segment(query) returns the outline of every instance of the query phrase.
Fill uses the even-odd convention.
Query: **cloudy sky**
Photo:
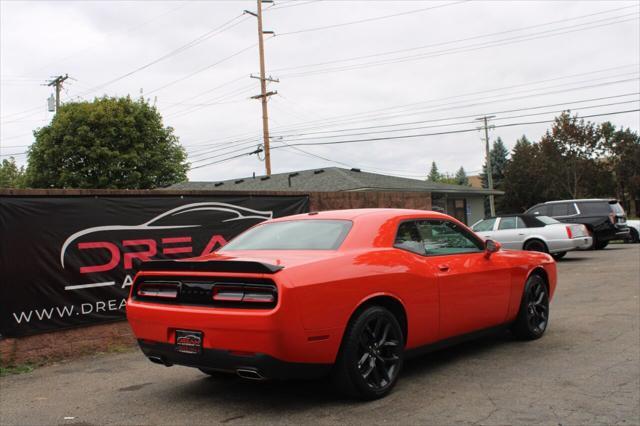
[[[564,2],[276,0],[274,5],[264,4],[264,29],[276,32],[265,42],[267,73],[281,81],[268,86],[279,93],[269,101],[273,173],[335,165],[410,177],[423,177],[434,160],[443,171],[453,172],[462,165],[471,174],[478,173],[483,161],[483,146],[473,118],[486,114],[496,115],[490,139],[500,136],[510,149],[522,134],[537,141],[558,112],[567,108],[597,122],[606,120],[638,131],[640,120],[640,1],[568,1]],[[43,84],[52,76],[68,74],[62,97],[64,103],[101,96],[143,95],[157,106],[167,126],[172,126],[190,155],[190,180],[221,180],[264,173],[264,163],[255,155],[245,155],[261,144],[261,113],[259,101],[249,99],[259,92],[259,81],[248,76],[259,72],[256,19],[242,10],[256,10],[256,1],[1,1],[0,11],[0,159],[13,155],[23,165],[33,129],[46,125],[53,118],[45,103],[53,90]]]

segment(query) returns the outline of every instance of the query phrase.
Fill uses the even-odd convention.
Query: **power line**
[[[463,0],[451,3],[411,10],[403,12],[367,18],[336,24],[296,30],[280,33],[279,36],[284,36],[309,32],[312,32],[341,27],[387,19],[412,14],[418,13],[430,10],[442,8],[464,3],[471,0]]]
[[[351,140],[346,140],[314,143],[312,142],[304,143],[306,142],[290,144],[288,146],[309,146],[330,145],[354,143],[372,142],[388,140],[393,140],[406,139],[420,137],[432,136],[463,133],[477,131],[477,127],[472,129],[465,129],[442,132],[415,134],[409,135],[382,137]],[[510,127],[524,125],[541,124],[553,122],[553,120],[543,120],[541,121],[537,121],[514,123],[499,125],[495,125],[495,128]],[[634,109],[632,110],[628,110],[606,113],[581,116],[581,118],[588,118],[621,114],[640,111],[640,109]]]
[[[479,43],[467,46],[463,46],[432,52],[415,55],[405,56],[342,66],[321,68],[316,70],[281,74],[282,77],[295,78],[338,72],[357,70],[379,66],[426,59],[454,54],[471,52],[489,48],[502,46],[557,36],[577,32],[585,31],[593,29],[632,21],[637,22],[637,17],[602,23],[597,25],[590,25],[597,21],[569,26],[562,28],[556,29],[530,34]],[[607,18],[603,21],[609,21],[620,17]],[[569,29],[566,31],[560,31],[558,30]],[[636,13],[629,15],[638,15]]]
[[[486,93],[502,91],[521,87],[534,85],[586,75],[596,74],[609,71],[631,67],[637,67],[639,64],[630,64],[622,66],[612,67],[582,73],[565,75],[565,76],[519,84],[488,89],[480,91],[465,93],[458,95],[401,105],[385,108],[371,110],[358,113],[337,116],[316,120],[312,120],[305,123],[301,123],[291,126],[280,127],[276,129],[285,132],[296,131],[330,127],[342,123],[352,122],[354,123],[368,121],[367,116],[374,118],[381,115],[385,118],[391,116],[390,111],[412,108],[416,106],[452,99],[462,98]],[[248,138],[247,134],[228,137],[227,142],[219,141],[212,143],[204,143],[194,144],[191,146],[204,147],[218,146],[251,140],[255,140],[252,132]],[[526,98],[537,96],[560,93],[564,90],[544,93],[539,95],[535,94],[527,95]],[[589,86],[581,86],[583,87],[569,89],[575,90],[592,88]],[[500,102],[500,99],[484,103]],[[201,142],[209,142],[216,139],[210,139]],[[540,90],[546,88],[539,88],[531,90]],[[521,99],[519,98],[510,98],[509,100]],[[414,114],[402,114],[405,115],[416,115]],[[481,98],[481,100],[490,98]],[[438,105],[439,108],[444,105]]]
[[[608,97],[591,98],[589,100],[575,101],[545,105],[528,108],[520,108],[495,111],[491,114],[502,114],[512,112],[526,111],[532,109],[538,109],[577,103],[584,102],[590,102],[598,100],[610,99],[637,94],[636,92],[619,95],[615,95]],[[473,114],[453,117],[447,117],[439,119],[422,120],[413,122],[392,124],[387,126],[390,127],[396,125],[407,125],[461,119],[476,117],[478,113]],[[477,102],[472,104],[462,105],[457,105],[454,107],[443,108],[431,111],[432,112],[463,108],[467,108],[471,106],[476,106],[489,104],[497,102],[505,102],[499,99],[487,102]],[[235,144],[225,148],[217,149],[204,150],[205,152],[197,155],[207,155],[213,152],[217,152],[241,146],[241,144]],[[557,92],[544,92],[546,93],[507,98],[507,101],[544,95]],[[302,136],[305,134],[296,134],[292,135],[281,135],[285,137],[294,136]],[[312,139],[323,139],[323,137],[309,138]],[[215,146],[227,145],[223,143]],[[573,88],[576,90],[585,88]],[[244,142],[244,140],[240,140],[236,142]],[[344,136],[344,135],[333,136],[333,137]],[[594,86],[584,86],[590,88]],[[368,126],[374,128],[377,126]],[[255,137],[251,139],[255,141]],[[434,127],[441,127],[441,125]],[[354,136],[352,135],[345,135],[348,136]],[[378,133],[384,133],[379,131]],[[567,90],[562,90],[562,92]],[[341,130],[336,130],[336,132]],[[371,132],[366,133],[370,134]]]
[[[483,38],[527,30],[569,21],[578,20],[599,15],[638,7],[637,5],[629,6],[605,10],[600,12],[577,16],[576,17],[561,19],[523,27],[516,28],[508,30],[490,33],[435,43],[409,48],[400,49],[384,52],[336,60],[321,62],[296,66],[279,68],[274,69],[271,71],[285,71],[315,66],[326,65],[343,62],[346,62],[406,52],[435,47]]]
[[[301,146],[315,146],[359,143],[406,139],[421,137],[437,136],[455,134],[459,134],[472,132],[476,132],[478,128],[472,128],[468,129],[463,129],[441,132],[427,133],[399,136],[376,138],[372,138],[353,140],[334,141],[321,143],[298,143],[276,146],[271,149],[291,148]],[[495,128],[499,128],[528,125],[553,123],[553,120],[542,120],[538,121],[511,123],[500,125],[496,125]],[[191,169],[197,169],[243,157],[252,154],[251,152],[236,155],[209,163],[203,164]],[[581,116],[581,118],[589,118],[616,115],[640,111],[640,109],[634,109],[630,110],[618,111],[608,113],[604,113]]]
[[[299,130],[325,128],[334,126],[339,123],[345,123],[350,122],[354,123],[363,122],[367,122],[375,119],[380,120],[386,120],[398,117],[415,115],[429,112],[429,113],[446,111],[454,109],[466,108],[490,104],[498,102],[506,102],[526,98],[537,97],[561,93],[620,84],[638,80],[638,78],[626,79],[611,81],[595,84],[529,94],[520,96],[504,97],[506,95],[501,95],[495,100],[496,96],[482,98],[423,107],[414,112],[378,114],[368,117],[361,117],[345,120],[337,120],[331,123],[304,126],[292,127],[292,131]],[[483,102],[478,102],[486,99],[491,99]],[[524,92],[530,92],[533,90],[528,90]],[[547,89],[541,88],[536,90]]]
[[[397,123],[386,125],[370,126],[347,129],[330,130],[289,135],[278,135],[283,137],[296,136],[304,136],[328,133],[347,132],[345,131],[374,129],[400,126],[452,120],[476,117],[477,114],[462,115],[464,116],[449,117],[441,119],[434,119],[409,122]],[[573,101],[533,107],[496,111],[490,113],[487,115],[504,114],[502,113],[514,112],[560,106],[566,106],[571,104],[580,103],[640,94],[640,92],[627,94],[596,98],[578,101]],[[455,123],[451,124],[443,124],[435,126],[426,126],[411,128],[391,129],[375,131],[374,133],[383,133],[432,127],[448,126],[462,123]],[[610,103],[590,106],[576,106],[580,109],[610,106],[639,102],[637,100]],[[346,134],[330,136],[316,136],[306,139],[318,139],[333,138],[343,136],[353,136],[373,133],[371,132]],[[508,118],[514,118],[558,112],[560,111],[555,110],[540,113],[521,115]],[[464,124],[472,123],[475,121],[469,121]],[[297,140],[306,140],[304,139],[294,139]],[[505,118],[496,118],[500,120]],[[565,107],[563,110],[569,109]]]

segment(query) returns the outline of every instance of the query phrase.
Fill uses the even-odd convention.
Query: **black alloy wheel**
[[[402,329],[396,317],[388,310],[380,306],[371,306],[359,313],[350,323],[345,332],[342,345],[332,375],[333,381],[339,391],[349,396],[368,400],[380,398],[389,393],[397,381],[404,359],[404,338]]]
[[[377,391],[381,390],[390,385],[397,375],[400,361],[401,341],[402,341],[400,333],[394,328],[390,318],[386,316],[377,316],[370,319],[361,332],[359,338],[358,359],[357,368],[362,378],[368,386]]]
[[[534,251],[547,253],[548,251],[546,245],[543,241],[537,240],[531,240],[527,242],[526,242],[524,246],[524,250],[529,251]]]
[[[526,340],[533,340],[542,337],[547,328],[549,319],[549,298],[548,289],[545,280],[541,276],[536,274],[531,276],[526,282],[522,298],[519,312],[516,320],[512,328],[513,333],[519,338]]]

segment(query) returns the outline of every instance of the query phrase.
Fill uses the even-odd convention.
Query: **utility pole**
[[[60,94],[63,82],[69,78],[68,74],[63,75],[65,76],[58,76],[54,78],[50,81],[48,82],[47,86],[54,86],[55,88],[55,100],[56,110],[55,108],[56,114],[59,109],[60,105]]]
[[[259,95],[253,96],[252,99],[260,99],[262,106],[263,140],[265,159],[266,176],[271,176],[270,138],[269,135],[268,110],[267,102],[269,97],[277,93],[277,91],[271,91],[267,92],[267,81],[278,82],[276,79],[266,77],[265,72],[264,43],[263,34],[274,34],[274,31],[263,31],[262,18],[262,3],[273,3],[273,0],[257,0],[257,14],[247,10],[243,11],[257,18],[258,30],[259,62],[260,60],[260,73],[259,77],[251,76],[253,78],[258,78],[260,82],[261,91]]]
[[[488,133],[489,129],[488,120],[495,117],[495,115],[489,116],[483,116],[475,119],[482,121],[484,130],[485,138],[484,137],[485,147],[487,172],[488,190],[494,190],[493,184],[492,167],[490,153],[489,134]],[[492,217],[495,217],[495,202],[494,195],[490,193],[489,197],[490,209],[490,213]]]

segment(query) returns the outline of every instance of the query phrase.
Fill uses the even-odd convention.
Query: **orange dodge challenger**
[[[359,209],[308,213],[266,221],[242,233],[213,255],[186,260],[144,262],[132,286],[126,314],[143,352],[151,361],[169,366],[175,364],[193,366],[212,376],[233,373],[248,379],[316,377],[330,374],[340,391],[352,396],[370,400],[388,394],[396,382],[405,358],[501,328],[509,328],[516,338],[530,340],[541,337],[549,324],[549,303],[557,283],[556,265],[551,256],[539,252],[501,251],[499,243],[482,240],[463,224],[447,215],[429,211],[393,209]]]

